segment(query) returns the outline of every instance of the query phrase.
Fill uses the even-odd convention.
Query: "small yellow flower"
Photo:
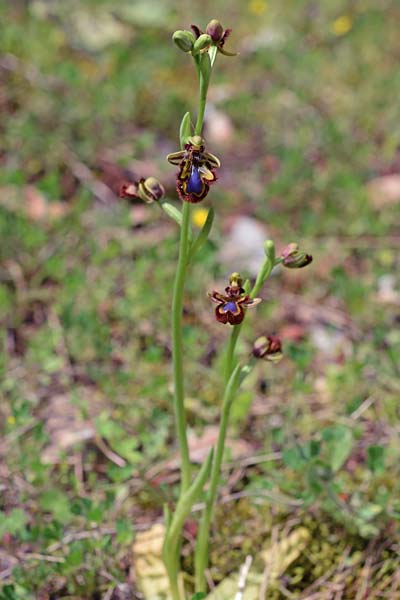
[[[193,210],[192,215],[192,222],[195,227],[199,228],[199,229],[203,227],[207,218],[208,214],[208,209],[200,207],[197,207]]]
[[[336,36],[340,36],[344,35],[349,32],[352,28],[353,22],[351,17],[347,15],[342,15],[333,22],[331,27],[332,31]]]
[[[7,418],[7,423],[10,425],[14,425],[16,421],[15,417],[13,415],[9,415]]]
[[[259,16],[265,13],[267,9],[267,2],[264,0],[251,0],[249,6],[249,12],[256,16]]]

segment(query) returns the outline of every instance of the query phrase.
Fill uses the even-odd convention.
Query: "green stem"
[[[177,586],[179,571],[179,561],[182,538],[182,531],[185,521],[190,513],[192,506],[197,500],[210,474],[213,457],[213,451],[211,451],[199,471],[193,482],[187,490],[181,493],[174,513],[169,523],[164,540],[162,552],[163,561],[165,565],[170,583],[170,587],[173,594],[177,594],[173,599],[181,600]]]
[[[209,80],[206,80],[200,69],[199,72],[200,94],[199,101],[199,105],[197,119],[195,127],[195,135],[201,136],[203,127],[204,118]]]
[[[191,468],[188,444],[186,430],[186,418],[184,404],[183,354],[182,333],[183,296],[187,264],[187,259],[189,243],[190,211],[191,207],[190,203],[185,202],[183,206],[179,255],[174,287],[173,293],[172,312],[172,348],[174,380],[174,409],[177,434],[180,448],[181,468],[181,484],[183,493],[189,487],[190,483]]]
[[[181,600],[181,594],[178,583],[179,566],[183,524],[193,504],[209,476],[213,456],[211,452],[208,460],[203,466],[193,484],[191,486],[191,468],[187,434],[186,416],[184,402],[183,346],[182,333],[183,295],[188,262],[190,245],[190,223],[191,205],[187,202],[183,202],[179,255],[173,293],[172,312],[172,345],[174,384],[174,410],[177,435],[180,449],[181,469],[181,488],[178,502],[173,517],[169,519],[163,550],[163,560],[167,570],[173,600]],[[210,73],[206,78],[200,67],[200,59],[196,58],[195,61],[199,79],[200,89],[199,107],[195,131],[195,135],[201,135],[202,131]],[[180,214],[173,213],[173,218],[179,222]]]
[[[231,406],[236,393],[240,375],[240,365],[237,365],[230,377],[225,390],[221,414],[221,418],[215,455],[211,470],[210,482],[210,486],[207,494],[206,503],[199,526],[198,534],[196,543],[195,562],[195,586],[196,592],[205,592],[207,587],[205,576],[204,576],[208,563],[210,528],[217,492],[221,467],[225,445],[226,434],[229,418]]]
[[[211,473],[210,488],[207,495],[206,504],[200,523],[196,545],[195,563],[196,591],[205,592],[207,586],[204,574],[208,564],[210,527],[214,507],[225,443],[226,433],[231,407],[238,385],[240,373],[240,366],[235,364],[235,349],[243,323],[233,326],[225,358],[224,371],[225,390],[216,452]],[[257,296],[265,282],[271,273],[274,263],[267,255],[255,283],[249,295],[253,298]]]
[[[186,418],[184,406],[183,352],[182,341],[182,326],[183,294],[188,260],[190,229],[190,215],[191,205],[187,202],[183,202],[179,256],[173,295],[172,314],[172,328],[174,376],[175,398],[175,411],[176,426],[180,449],[181,463],[181,480],[182,492],[186,491],[190,484],[190,477],[191,469],[186,430]],[[201,135],[203,124],[209,80],[209,77],[205,78],[199,66],[199,61],[197,61],[200,89],[199,110],[195,130],[195,135]]]
[[[228,382],[234,367],[234,358],[236,345],[241,329],[242,324],[238,324],[233,326],[229,340],[228,346],[225,359],[224,372],[224,381],[226,386]]]

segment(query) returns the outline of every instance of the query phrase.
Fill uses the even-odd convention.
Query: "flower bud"
[[[154,177],[149,177],[146,179],[140,179],[138,186],[138,196],[147,203],[160,200],[165,194],[165,190],[161,183]]]
[[[216,43],[220,41],[223,35],[224,31],[224,30],[221,24],[218,20],[214,19],[208,23],[206,30],[206,33],[209,34],[212,39],[212,41]]]
[[[176,30],[173,35],[172,38],[177,47],[181,50],[185,52],[189,52],[192,50],[195,39],[193,33],[187,30]]]
[[[253,349],[253,356],[262,359],[273,362],[279,362],[283,356],[282,351],[282,347],[280,338],[276,336],[262,336],[257,339],[254,344]]]
[[[297,268],[302,268],[306,266],[312,262],[313,258],[311,255],[300,251],[297,243],[292,243],[285,247],[281,254],[282,263],[285,267],[294,269]]]
[[[207,50],[211,45],[212,43],[212,39],[210,35],[208,34],[201,34],[199,38],[195,41],[193,46],[192,53],[194,56],[198,54],[203,51]]]

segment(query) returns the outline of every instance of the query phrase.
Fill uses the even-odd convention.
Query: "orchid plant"
[[[265,258],[254,284],[243,280],[238,272],[232,273],[224,292],[213,291],[208,294],[211,301],[215,303],[215,316],[218,323],[231,326],[230,338],[225,352],[223,377],[224,391],[220,415],[219,432],[216,447],[211,449],[207,458],[196,474],[190,458],[185,402],[184,356],[182,332],[183,298],[185,283],[193,258],[207,240],[213,224],[214,210],[210,209],[201,230],[195,237],[191,229],[191,207],[206,198],[217,179],[217,171],[221,165],[220,161],[207,147],[202,135],[208,88],[218,54],[236,56],[224,48],[231,30],[223,28],[219,21],[213,19],[207,26],[205,32],[195,25],[191,30],[178,30],[173,35],[173,41],[179,49],[192,57],[196,69],[199,86],[199,101],[196,121],[194,127],[189,111],[184,115],[180,127],[180,150],[168,155],[167,160],[178,168],[176,176],[176,189],[182,204],[181,210],[165,198],[165,189],[155,177],[143,178],[137,182],[125,184],[121,187],[121,196],[128,198],[139,198],[149,203],[156,202],[180,227],[179,250],[172,301],[172,350],[174,389],[174,409],[176,433],[179,445],[181,482],[179,497],[174,509],[165,506],[165,536],[163,548],[163,559],[169,580],[170,590],[173,600],[184,600],[185,594],[179,575],[183,528],[194,504],[204,498],[204,506],[198,527],[194,561],[196,598],[205,597],[207,586],[205,574],[208,567],[210,530],[216,501],[231,407],[240,386],[259,358],[276,363],[282,357],[281,342],[276,336],[259,337],[256,341],[250,358],[242,363],[236,355],[236,346],[247,311],[262,302],[258,295],[275,266],[280,265],[289,268],[301,268],[313,261],[310,255],[300,251],[297,244],[289,244],[277,258],[274,243],[267,239],[264,245]]]

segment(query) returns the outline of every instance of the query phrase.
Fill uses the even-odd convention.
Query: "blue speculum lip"
[[[237,311],[237,307],[235,302],[229,302],[225,303],[222,309],[224,313],[228,312],[232,312],[234,313]]]
[[[198,167],[192,166],[190,175],[189,179],[187,183],[186,189],[188,193],[201,194],[203,187],[203,183],[199,174]]]

